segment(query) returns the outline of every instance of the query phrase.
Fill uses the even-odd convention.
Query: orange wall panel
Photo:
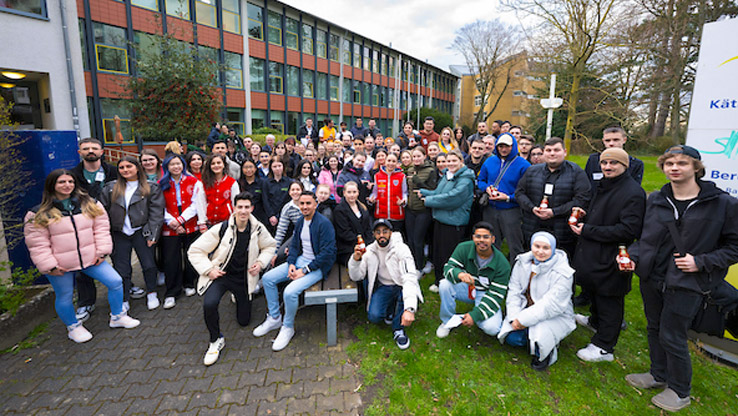
[[[330,102],[330,112],[332,115],[336,115],[340,114],[340,103],[338,102]],[[338,124],[338,122],[335,123]]]
[[[269,44],[271,45],[267,46],[269,47],[269,57],[270,61],[276,61],[274,62],[284,63],[284,48],[274,45]]]
[[[292,50],[287,48],[286,52],[287,56],[285,57],[287,58],[286,63],[289,65],[298,66],[299,68],[300,64],[300,53],[297,51]]]
[[[340,64],[335,62],[330,62],[330,74],[337,76],[340,76]]]
[[[157,20],[158,13],[135,6],[131,8],[132,24],[134,30],[150,33],[162,33],[161,22]]]
[[[271,110],[285,111],[285,96],[281,95],[272,94],[270,97],[270,104]]]
[[[126,84],[129,77],[119,75],[104,73],[98,73],[97,77],[99,93],[101,97],[108,98],[124,98],[128,96]]]
[[[76,4],[78,17],[83,18],[85,17],[84,0],[76,0]]]
[[[173,34],[176,39],[187,42],[193,42],[193,27],[192,22],[183,20],[172,16],[167,16],[167,22],[168,32]]]
[[[220,35],[218,29],[198,24],[197,28],[198,34],[198,43],[204,45],[218,49],[220,48]]]
[[[249,55],[259,58],[264,59],[266,58],[266,46],[264,42],[259,41],[249,38]]]
[[[84,75],[85,79],[85,83],[86,95],[91,97],[94,95],[92,87],[92,81],[91,76],[92,78],[91,72],[85,70]]]
[[[352,106],[351,104],[344,103],[343,106],[343,110],[344,116],[351,116],[353,115]]]
[[[303,56],[303,68],[311,70],[315,70],[315,64],[314,57],[311,56],[306,54],[302,54]]]
[[[320,114],[328,114],[329,106],[329,102],[322,100],[318,100],[317,105],[317,112]]]
[[[242,54],[244,53],[243,42],[243,36],[236,34],[224,31],[223,33],[224,49],[227,51]]]
[[[127,23],[125,7],[123,3],[110,0],[97,0],[95,1],[90,1],[90,18],[94,21],[100,22],[122,27],[126,27]]]
[[[287,111],[298,112],[302,111],[301,110],[301,101],[300,97],[287,97]]]
[[[229,107],[246,108],[245,94],[244,90],[233,89],[227,88],[226,91],[226,105]]]
[[[315,113],[315,111],[316,103],[314,99],[305,99],[303,100],[303,104],[304,112],[307,113]]]
[[[329,70],[328,60],[321,58],[317,58],[317,69],[318,71],[327,73]]]
[[[262,92],[251,92],[251,104],[252,108],[261,109],[267,109],[268,105],[267,104],[267,94]]]

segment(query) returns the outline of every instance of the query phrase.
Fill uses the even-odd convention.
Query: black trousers
[[[649,352],[651,363],[650,373],[658,381],[663,381],[682,398],[689,396],[691,389],[692,366],[688,346],[687,332],[702,302],[702,295],[692,291],[668,289],[662,290],[655,282],[642,280],[640,288],[644,304],[644,310],[647,321]]]
[[[96,302],[96,287],[93,279],[85,274],[80,272],[75,275],[78,293],[78,307],[87,306],[93,306]]]
[[[166,297],[175,297],[180,295],[183,288],[195,288],[197,274],[190,262],[187,256],[187,251],[192,243],[200,234],[198,231],[192,233],[173,236],[162,236],[159,243],[161,247],[161,257],[166,260],[163,265],[163,269],[166,279]]]
[[[590,308],[591,314],[589,322],[597,331],[591,339],[591,343],[608,352],[612,352],[618,340],[624,315],[624,296],[606,296],[596,293],[596,291],[590,291],[591,304]]]
[[[405,223],[407,236],[407,241],[408,245],[411,250],[414,260],[416,269],[420,270],[425,266],[424,245],[432,219],[430,210],[425,210],[417,212],[409,210],[406,211]]]
[[[129,301],[130,291],[132,284],[131,252],[135,249],[138,258],[142,269],[147,293],[156,292],[156,283],[158,272],[154,258],[154,248],[147,245],[147,240],[143,236],[141,230],[137,230],[133,235],[129,236],[121,232],[115,231],[112,232],[112,238],[114,247],[112,257],[114,267],[121,276],[123,281],[124,291],[124,301]]]
[[[205,323],[210,335],[210,342],[214,342],[222,335],[220,329],[218,307],[221,299],[228,290],[236,297],[237,320],[240,326],[246,326],[249,324],[251,312],[251,302],[245,288],[245,283],[243,279],[235,278],[229,275],[225,275],[213,281],[204,294],[204,301],[203,306]]]
[[[433,261],[435,276],[435,283],[437,286],[443,278],[443,269],[445,264],[451,256],[454,250],[459,243],[463,241],[466,226],[453,226],[434,221],[434,227],[433,242],[434,246],[433,253]]]

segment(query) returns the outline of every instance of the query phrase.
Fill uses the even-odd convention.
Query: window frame
[[[195,0],[195,10],[197,18],[196,19],[196,23],[206,26],[210,27],[217,28],[217,9],[215,5],[207,3],[202,0]],[[208,7],[213,10],[212,15],[215,19],[215,21],[213,25],[204,22],[200,20],[201,13],[198,12],[198,5],[202,5],[204,7]]]
[[[130,73],[130,68],[128,56],[128,52],[127,48],[126,48],[104,44],[95,43],[95,49],[96,65],[97,71],[110,73],[121,74],[126,75]],[[126,71],[119,71],[101,68],[100,65],[99,51],[98,47],[121,50],[125,53],[125,63]]]
[[[102,118],[103,138],[104,144],[118,144],[118,142],[114,140],[115,135],[114,128],[115,118]],[[131,118],[119,118],[121,123],[122,123],[125,122],[129,123],[130,129],[130,140],[123,140],[122,144],[135,144],[135,137],[133,128],[131,124]],[[113,123],[113,127],[111,130],[111,134],[112,140],[108,140],[107,128],[107,124],[111,122]],[[123,125],[121,124],[121,128],[123,131]]]
[[[138,0],[130,0],[131,6],[133,6],[141,8],[158,12],[159,10],[158,5],[158,1],[154,0],[155,8],[148,7],[143,5],[134,3],[134,2]]]
[[[289,49],[296,50],[300,50],[300,38],[299,34],[300,28],[300,24],[298,20],[285,16],[284,41],[285,47]],[[289,25],[290,21],[295,22],[297,28],[297,32],[293,32],[289,30]],[[289,46],[288,43],[288,37],[292,37],[290,36],[294,36],[295,42],[295,47]]]
[[[300,44],[302,52],[311,55],[315,55],[314,40],[315,42],[314,35],[314,30],[313,26],[302,22],[301,32],[302,38]],[[309,51],[306,51],[306,44],[309,40]],[[310,28],[308,32],[306,32],[306,28]],[[309,37],[305,36],[309,31]]]
[[[324,31],[320,29],[317,29],[315,42],[317,47],[316,48],[316,55],[320,58],[327,59],[328,55],[328,32]],[[323,34],[324,41],[320,42],[321,34]],[[321,55],[321,45],[323,50]]]
[[[276,94],[285,94],[284,89],[285,91],[284,84],[284,64],[276,62],[269,61],[267,64],[268,84],[268,92]],[[280,91],[272,91],[272,79],[279,79]],[[279,75],[272,75],[271,66],[272,64],[281,66],[281,69]]]
[[[255,40],[264,41],[264,24],[263,20],[264,18],[264,14],[263,7],[254,4],[247,1],[247,20],[249,24],[247,31],[248,31],[248,37]],[[258,8],[262,18],[262,20],[257,20],[252,18],[248,11],[251,8]],[[260,37],[258,38],[251,35],[251,28],[252,30],[251,22],[258,24]]]
[[[274,41],[274,37],[269,34],[269,38],[268,42],[276,46],[283,46],[283,41],[282,16],[277,12],[267,9],[267,17],[266,15],[267,22],[267,30],[272,29],[279,31],[278,43]],[[274,26],[270,24],[270,15],[274,14],[278,17],[280,22],[278,27]],[[272,18],[276,16],[271,16]]]

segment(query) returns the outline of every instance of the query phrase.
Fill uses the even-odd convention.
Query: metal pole
[[[552,131],[553,113],[554,109],[549,107],[547,114],[546,140],[551,138]],[[556,74],[552,72],[551,79],[549,95],[549,98],[552,102],[555,97],[555,90]]]
[[[66,60],[67,74],[70,96],[73,126],[79,140],[81,135],[79,121],[76,93],[70,47],[69,39],[67,31],[68,29],[66,21],[66,14],[67,10],[64,0],[59,1],[64,46],[65,48],[65,56]]]

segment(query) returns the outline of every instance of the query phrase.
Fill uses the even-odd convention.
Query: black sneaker
[[[392,315],[386,315],[384,319],[384,323],[387,325],[392,325],[394,318],[394,316]]]
[[[76,317],[79,323],[80,322],[84,322],[89,318],[91,314],[95,309],[95,305],[91,305],[87,306],[81,306],[77,308],[76,313]]]
[[[405,332],[403,329],[399,329],[394,331],[394,339],[398,347],[402,350],[407,349],[410,345],[410,341]]]
[[[133,299],[138,299],[142,298],[146,296],[146,292],[141,288],[136,286],[133,286],[130,290],[130,297]]]
[[[582,307],[587,306],[591,304],[591,301],[588,295],[584,293],[583,293],[578,296],[577,296],[572,299],[574,308],[575,307]]]

